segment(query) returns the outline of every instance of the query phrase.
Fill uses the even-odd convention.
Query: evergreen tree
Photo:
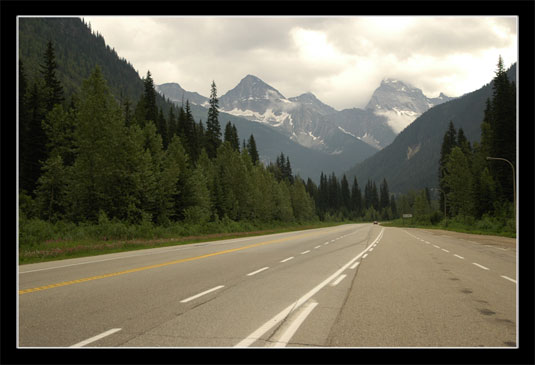
[[[158,121],[158,108],[156,104],[156,92],[154,88],[154,83],[152,79],[150,71],[147,71],[146,77],[143,81],[144,87],[144,92],[143,96],[145,111],[144,119],[145,123],[151,121],[156,125]]]
[[[63,89],[57,77],[56,72],[58,66],[56,62],[54,48],[51,41],[49,41],[44,55],[43,64],[40,65],[41,73],[44,80],[44,102],[46,111],[51,111],[55,105],[63,103],[64,97]]]
[[[224,141],[230,143],[230,144],[234,150],[239,152],[240,149],[239,144],[239,139],[236,127],[229,121],[226,126],[225,129],[224,137]]]
[[[394,195],[392,195],[391,198],[390,202],[390,206],[392,214],[392,218],[395,219],[399,217],[399,214],[398,214],[396,201]]]
[[[83,82],[76,115],[76,129],[74,135],[74,141],[76,148],[76,155],[66,192],[69,208],[69,216],[75,221],[97,221],[101,211],[111,218],[125,219],[130,218],[129,214],[139,214],[139,202],[137,196],[140,190],[146,191],[145,187],[139,187],[137,174],[141,173],[140,168],[141,159],[140,150],[140,143],[130,137],[124,124],[123,114],[121,109],[111,94],[106,82],[98,66],[88,79]]]
[[[361,191],[358,184],[357,179],[358,178],[354,177],[353,184],[351,190],[351,212],[352,210],[354,218],[361,217],[363,212],[362,197]]]
[[[162,142],[164,150],[166,150],[168,146],[169,141],[168,136],[168,127],[167,122],[164,116],[162,109],[160,107],[157,122],[157,129],[162,138]]]
[[[341,206],[342,207],[344,216],[348,216],[351,209],[351,202],[349,184],[346,177],[345,173],[342,177],[340,184],[340,188]]]
[[[446,169],[447,173],[444,178],[444,185],[449,189],[448,200],[453,214],[456,215],[468,216],[473,214],[473,209],[472,172],[471,172],[467,156],[463,153],[461,147],[454,147],[451,152],[446,163]]]
[[[211,85],[211,89],[210,98],[209,102],[210,106],[208,111],[206,137],[206,149],[208,154],[210,158],[215,158],[218,149],[221,144],[221,129],[220,124],[218,118],[219,113],[218,108],[219,107],[218,102],[216,85],[214,80]]]
[[[447,196],[449,193],[449,189],[444,182],[444,178],[446,173],[445,168],[447,162],[452,149],[456,146],[457,138],[457,133],[454,126],[452,121],[450,121],[448,128],[443,138],[443,142],[441,148],[440,158],[439,163],[439,184],[440,188]],[[444,194],[440,194],[440,210],[444,212]],[[446,203],[446,211],[449,212],[449,208]]]
[[[169,108],[168,127],[168,135],[169,143],[173,138],[173,137],[177,135],[177,122],[176,117],[174,111],[174,107]]]
[[[509,81],[503,65],[503,61],[500,55],[497,67],[496,75],[493,81],[493,96],[491,109],[492,113],[491,123],[492,135],[490,150],[491,157],[504,158],[516,166],[516,88],[515,84]],[[513,202],[513,190],[512,171],[510,165],[502,161],[493,161],[491,165],[491,172],[496,182],[498,199]]]
[[[31,172],[29,168],[31,151],[31,144],[29,143],[31,126],[31,118],[30,107],[28,97],[28,83],[22,60],[19,58],[19,86],[18,103],[19,113],[18,117],[19,123],[18,127],[19,133],[18,145],[19,149],[19,186],[20,190],[26,190],[27,192],[31,192],[31,183],[29,177]]]
[[[24,146],[21,156],[20,164],[21,165],[20,188],[25,191],[31,196],[35,196],[34,191],[36,187],[37,181],[41,173],[41,169],[42,163],[46,160],[47,156],[46,143],[47,145],[47,137],[43,129],[42,124],[46,112],[43,95],[41,91],[42,87],[38,81],[35,81],[28,95],[28,121],[27,126],[24,130]]]
[[[253,164],[257,164],[259,161],[259,155],[254,137],[251,133],[249,140],[246,147],[249,154],[252,160]]]
[[[379,210],[383,210],[389,207],[390,203],[390,199],[387,181],[386,182],[386,178],[384,178],[383,181],[380,186],[379,208]]]

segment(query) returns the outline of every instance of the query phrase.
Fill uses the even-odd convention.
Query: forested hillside
[[[143,81],[140,77],[138,71],[125,59],[118,56],[115,50],[106,45],[104,38],[98,33],[91,30],[90,25],[85,23],[79,18],[28,18],[20,17],[19,22],[19,55],[23,63],[28,79],[32,80],[40,76],[40,65],[49,41],[53,43],[57,68],[57,78],[63,87],[66,100],[69,101],[74,94],[80,91],[82,80],[87,79],[93,71],[96,65],[100,67],[104,78],[108,81],[111,93],[121,103],[129,102],[136,103],[143,93]],[[157,93],[156,104],[167,114],[172,105]]]
[[[467,139],[472,142],[479,141],[481,133],[480,125],[483,119],[487,99],[492,96],[492,82],[477,90],[454,100],[435,106],[426,112],[400,133],[390,145],[356,166],[347,172],[349,178],[357,177],[358,180],[369,179],[379,181],[384,178],[388,179],[392,193],[406,193],[412,189],[419,189],[438,186],[438,169],[442,139],[451,121],[456,128],[462,128]],[[516,81],[516,64],[506,71],[510,80]]]

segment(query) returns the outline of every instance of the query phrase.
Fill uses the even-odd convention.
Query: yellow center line
[[[89,281],[107,278],[132,273],[157,268],[176,264],[191,261],[238,251],[269,244],[276,243],[319,234],[315,232],[290,237],[267,241],[232,249],[225,250],[199,256],[191,257],[162,263],[158,264],[140,267],[127,270],[100,275],[68,281],[48,285],[32,288],[21,290],[19,290],[19,295],[48,289],[70,285]],[[330,230],[324,233],[326,234],[332,232]]]

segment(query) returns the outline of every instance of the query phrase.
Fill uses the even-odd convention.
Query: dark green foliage
[[[210,101],[209,102],[210,106],[208,111],[206,137],[206,148],[209,158],[215,158],[218,149],[221,144],[221,129],[220,124],[218,118],[219,113],[218,106],[217,89],[214,80],[211,85]]]
[[[54,48],[51,41],[49,41],[45,52],[43,62],[40,66],[41,72],[44,82],[44,89],[43,89],[45,109],[50,112],[56,104],[61,104],[64,100],[63,89],[56,75],[56,70],[58,66],[56,62]]]
[[[257,164],[259,161],[259,154],[257,149],[256,142],[253,135],[251,134],[249,138],[249,140],[246,146],[246,148],[252,160],[252,164]]]
[[[493,81],[493,97],[486,100],[486,104],[480,128],[481,136],[481,143],[475,142],[473,148],[465,136],[462,127],[457,133],[457,138],[453,138],[456,132],[452,124],[444,137],[440,162],[439,183],[442,190],[446,193],[447,201],[446,207],[449,216],[457,216],[464,220],[476,218],[481,219],[488,214],[502,214],[496,207],[502,207],[513,202],[513,179],[511,166],[503,161],[487,161],[487,157],[493,157],[504,158],[514,164],[516,159],[516,89],[513,82],[509,82],[507,74],[503,68],[503,63],[500,56],[497,68],[496,76]],[[441,195],[441,203],[440,208],[442,211],[444,199]]]
[[[224,141],[230,143],[231,147],[236,151],[240,152],[239,140],[237,130],[235,126],[229,121],[226,126],[225,128],[224,137]]]

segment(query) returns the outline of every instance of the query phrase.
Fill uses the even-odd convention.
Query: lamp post
[[[512,168],[513,176],[513,183],[514,203],[514,211],[515,223],[516,221],[516,187],[515,170],[514,166],[509,160],[502,158],[490,157],[486,157],[486,160],[499,160],[507,162],[511,167]]]
[[[447,227],[447,223],[446,206],[446,195],[444,191],[438,188],[432,188],[432,190],[437,190],[443,193],[444,197],[444,211],[445,223]]]

